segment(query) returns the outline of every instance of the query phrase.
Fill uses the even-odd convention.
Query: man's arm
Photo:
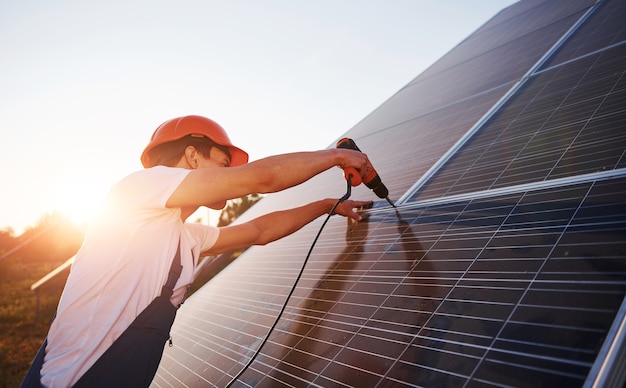
[[[336,199],[324,199],[296,208],[270,213],[241,224],[220,228],[220,235],[213,247],[202,254],[214,255],[256,245],[264,245],[289,235],[295,232],[320,216],[330,211],[336,202]],[[370,205],[372,201],[358,201],[346,200],[337,206],[334,213],[359,221],[363,218],[354,209]]]
[[[253,193],[269,193],[279,191],[297,185],[334,166],[338,166],[342,168],[353,167],[360,171],[365,171],[367,156],[357,151],[342,149],[331,149],[319,151],[294,153],[272,156],[252,162],[242,166],[230,168],[205,168],[192,170],[166,202],[168,207],[179,207],[202,206],[244,196]]]

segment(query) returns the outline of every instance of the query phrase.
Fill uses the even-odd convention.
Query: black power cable
[[[347,193],[337,201],[332,207],[317,234],[309,250],[293,285],[280,311],[265,337],[255,352],[243,368],[232,379],[226,386],[226,388],[230,387],[248,368],[256,358],[267,341],[270,335],[274,330],[286,308],[287,305],[302,275],[313,249],[325,226],[328,221],[333,214],[338,205],[349,198],[351,194],[351,179],[352,175],[349,175],[346,180],[347,182]]]

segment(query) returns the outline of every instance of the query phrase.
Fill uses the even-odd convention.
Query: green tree
[[[12,228],[5,228],[0,231],[0,259],[6,254],[4,253],[11,251],[15,246],[17,242]]]
[[[259,194],[250,194],[246,196],[228,201],[227,206],[222,210],[217,226],[219,227],[228,225],[231,223],[247,210],[251,207],[263,197]]]
[[[82,243],[84,235],[83,230],[74,224],[70,219],[59,212],[53,212],[42,216],[35,227],[27,228],[23,234],[18,237],[16,248],[17,248],[13,254],[17,255],[27,262],[45,262],[55,264],[61,263],[74,255]]]

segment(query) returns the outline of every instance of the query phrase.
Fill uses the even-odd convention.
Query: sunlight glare
[[[82,177],[78,177],[64,182],[58,186],[56,193],[56,209],[68,217],[72,221],[78,225],[85,225],[97,211],[103,200],[106,192],[106,187],[99,180]]]

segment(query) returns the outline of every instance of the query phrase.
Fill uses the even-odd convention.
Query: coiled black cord
[[[272,333],[285,310],[288,303],[295,290],[298,283],[302,275],[313,249],[325,226],[328,221],[333,214],[338,205],[349,198],[351,194],[351,175],[349,175],[346,180],[347,184],[347,191],[332,207],[317,234],[308,252],[300,270],[292,287],[286,298],[284,303],[274,322],[270,328],[267,334],[253,355],[242,369],[233,378],[226,386],[226,388],[230,387],[248,368],[252,363],[260,352],[260,351],[267,341],[271,333]]]

